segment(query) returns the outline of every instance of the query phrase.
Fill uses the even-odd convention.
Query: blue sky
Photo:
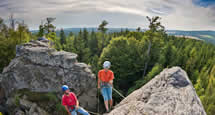
[[[214,5],[215,4],[215,0],[194,0],[194,3],[201,6],[206,7],[211,6],[209,5]]]
[[[24,20],[29,25],[30,29],[38,29],[39,24],[47,17],[56,17],[56,21],[53,23],[59,28],[82,27],[96,27],[100,24],[102,20],[107,20],[109,23],[108,27],[136,28],[138,27],[147,28],[148,23],[145,17],[148,16],[158,16],[162,17],[162,22],[164,26],[168,29],[181,30],[215,30],[215,0],[0,0],[0,16],[6,20],[12,12],[17,20]]]

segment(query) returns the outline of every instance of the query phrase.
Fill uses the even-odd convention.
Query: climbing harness
[[[68,109],[69,107],[69,112],[71,112],[76,108],[75,105],[69,105],[71,106],[67,105]],[[74,107],[73,108],[73,109],[70,108]]]
[[[118,91],[109,83],[107,82],[102,82],[101,80],[101,88],[112,87],[114,91],[124,99],[126,97],[124,96]]]
[[[111,84],[107,82],[102,82],[101,80],[101,85],[100,83],[101,88],[105,88],[112,87],[112,85]]]

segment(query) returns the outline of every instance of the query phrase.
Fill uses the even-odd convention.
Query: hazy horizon
[[[57,26],[56,30],[65,29],[65,30],[68,29],[78,29],[91,28],[99,28],[97,27],[73,27],[59,28]],[[170,29],[165,29],[168,31],[211,31],[215,32],[215,30],[184,30]],[[119,27],[106,27],[109,29],[134,29],[135,30],[139,27],[134,28],[130,28],[124,27],[125,28]],[[40,29],[38,28],[34,29],[30,29],[30,31],[37,31]],[[149,28],[140,28],[143,30],[147,30]]]

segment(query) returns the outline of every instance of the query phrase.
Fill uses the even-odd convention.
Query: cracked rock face
[[[83,63],[78,63],[76,54],[63,51],[57,51],[49,46],[47,42],[33,41],[16,47],[16,56],[11,62],[8,67],[4,68],[2,75],[1,73],[0,84],[2,89],[8,89],[4,92],[6,97],[10,97],[14,91],[23,89],[27,89],[33,92],[55,92],[62,95],[61,86],[65,84],[69,86],[77,95],[81,105],[82,106],[90,110],[96,110],[96,89],[96,80],[95,76],[91,71],[87,65]]]
[[[158,75],[148,83],[141,88],[135,91],[128,96],[116,106],[114,110],[109,113],[108,115],[206,115],[205,111],[198,96],[197,95],[194,88],[193,88],[192,84],[187,75],[186,72],[179,67],[174,67],[170,69],[166,69]]]

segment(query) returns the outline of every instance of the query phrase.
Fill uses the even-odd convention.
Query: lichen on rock
[[[139,89],[135,91],[128,96],[117,105],[114,110],[109,113],[108,115],[206,115],[205,111],[198,96],[197,95],[194,88],[185,71],[183,70],[179,67],[174,67],[172,68],[163,70],[162,72],[145,85]]]

